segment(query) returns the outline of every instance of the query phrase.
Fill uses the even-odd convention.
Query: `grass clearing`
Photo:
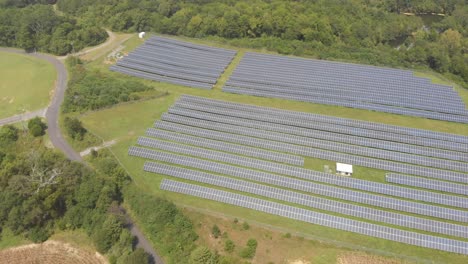
[[[143,191],[160,197],[164,197],[183,207],[194,209],[197,213],[193,214],[188,213],[197,225],[198,217],[208,217],[205,211],[216,212],[226,218],[241,217],[249,222],[255,222],[272,230],[280,229],[300,237],[304,237],[315,241],[302,242],[310,246],[296,254],[299,258],[312,248],[320,248],[317,244],[322,244],[316,241],[323,241],[323,252],[319,250],[309,257],[313,263],[332,263],[340,260],[338,256],[342,247],[368,251],[372,254],[391,254],[411,259],[417,262],[429,259],[434,262],[453,263],[468,263],[468,257],[445,252],[412,246],[323,227],[238,207],[160,190],[158,185],[166,176],[144,172],[142,168],[145,160],[127,156],[128,148],[135,144],[137,137],[144,135],[146,129],[152,125],[174,102],[181,94],[187,94],[234,102],[328,115],[437,131],[464,135],[468,135],[467,125],[440,121],[348,108],[291,101],[281,99],[265,98],[224,93],[219,88],[224,79],[211,91],[200,90],[164,83],[141,80],[147,84],[152,86],[158,91],[166,91],[170,94],[165,97],[122,105],[100,111],[87,113],[81,119],[85,127],[105,141],[118,139],[118,143],[110,149],[130,174],[138,187]],[[353,177],[380,182],[384,182],[384,171],[356,166]],[[323,171],[325,164],[334,170],[334,162],[311,158],[306,158],[305,168]],[[108,66],[97,61],[91,65],[110,75],[119,74],[108,71]],[[142,41],[133,37],[127,41],[126,51],[130,51]],[[272,250],[264,247],[262,255],[272,254]],[[244,231],[244,236],[238,238],[247,240],[250,233]],[[223,76],[227,79],[231,66]],[[362,263],[373,263],[371,258]],[[256,258],[254,263],[264,263]],[[291,245],[290,251],[294,252],[295,248]],[[196,216],[200,211],[202,216]],[[193,41],[199,43],[204,41]],[[126,77],[130,79],[135,77]]]
[[[183,212],[193,220],[197,232],[200,236],[198,243],[206,245],[224,255],[234,259],[239,263],[242,261],[238,255],[240,250],[245,247],[246,243],[249,238],[255,238],[258,243],[256,254],[253,263],[300,263],[305,264],[307,263],[322,264],[336,263],[339,258],[348,257],[356,254],[352,251],[311,240],[306,240],[302,237],[292,235],[283,231],[263,227],[254,223],[249,223],[250,227],[247,231],[242,228],[243,221],[241,218],[236,224],[233,218],[211,214],[207,212],[201,213],[186,207]],[[401,263],[398,259],[378,257],[361,253],[359,254],[362,259],[380,259],[382,264]],[[225,240],[231,239],[235,245],[234,251],[231,253],[224,251]],[[215,224],[219,227],[223,235],[216,239],[211,234],[211,229]]]
[[[159,185],[162,179],[168,177],[161,175],[143,172],[142,167],[145,160],[127,156],[128,147],[135,144],[137,137],[144,134],[145,129],[152,125],[153,121],[171,104],[161,98],[157,105],[154,100],[139,103],[131,108],[130,105],[120,106],[116,109],[108,109],[103,111],[92,113],[82,118],[86,127],[104,138],[120,137],[124,139],[112,147],[112,151],[128,171],[137,185],[143,191],[157,196],[164,197],[182,206],[193,207],[202,210],[207,210],[233,217],[241,217],[250,222],[260,222],[271,226],[284,228],[293,234],[323,241],[327,241],[332,244],[339,243],[345,247],[367,248],[376,253],[382,253],[377,249],[384,249],[397,255],[413,256],[425,259],[429,256],[435,260],[446,260],[450,263],[459,263],[468,259],[458,255],[421,248],[345,232],[288,219],[238,207],[160,190]],[[129,115],[129,111],[137,108],[141,110],[135,115]],[[132,128],[124,133],[119,127],[127,127]]]
[[[2,250],[8,248],[19,246],[30,243],[32,243],[26,239],[21,235],[14,235],[12,231],[8,228],[4,228],[0,234],[0,250]]]
[[[0,119],[4,118],[25,112],[34,111],[47,106],[50,99],[56,77],[56,72],[52,64],[34,57],[21,54],[16,54],[4,52],[0,52]]]

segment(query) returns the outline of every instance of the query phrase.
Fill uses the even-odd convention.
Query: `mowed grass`
[[[37,110],[47,106],[49,101],[56,77],[56,72],[53,65],[45,61],[25,55],[0,52],[0,118],[4,118],[25,112]]]

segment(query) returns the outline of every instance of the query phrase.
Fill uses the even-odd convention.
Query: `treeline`
[[[119,264],[136,263],[140,264],[149,263],[149,257],[144,251],[135,249],[136,239],[128,230],[129,218],[120,205],[124,202],[131,206],[133,212],[142,222],[149,239],[157,244],[159,253],[167,257],[170,263],[189,263],[191,254],[196,248],[195,242],[198,238],[191,222],[174,204],[167,200],[142,194],[133,183],[125,171],[111,155],[104,151],[93,151],[88,159],[90,166],[71,162],[62,155],[45,147],[40,137],[33,137],[19,129],[12,126],[0,127],[0,241],[2,230],[9,229],[14,235],[23,236],[35,242],[45,241],[57,230],[83,230],[89,235],[98,251],[108,256],[110,262]]]
[[[346,60],[360,63],[398,67],[427,67],[448,75],[461,83],[468,81],[468,58],[466,54],[468,38],[468,8],[464,0],[417,0],[413,1],[393,0],[356,0],[352,1],[324,0],[313,1],[255,0],[241,0],[237,1],[225,0],[188,0],[184,1],[166,0],[141,0],[131,1],[103,0],[98,2],[89,0],[59,0],[57,4],[62,11],[79,16],[93,24],[105,25],[116,31],[147,31],[201,38],[215,38],[235,45],[259,48],[265,48],[285,54],[306,55],[324,59]],[[432,24],[430,28],[424,27],[421,17],[401,15],[402,12],[431,13],[431,12],[447,14],[440,22]],[[396,40],[406,40],[397,51],[394,45]]]
[[[119,204],[123,201],[122,188],[130,183],[130,179],[114,160],[105,156],[95,155],[92,162],[97,170],[93,170],[80,164],[71,162],[58,153],[44,147],[40,139],[31,137],[27,134],[11,126],[0,127],[0,232],[7,228],[16,235],[22,235],[34,242],[41,242],[46,240],[58,229],[70,230],[75,229],[81,229],[86,231],[93,241],[98,251],[109,256],[113,263],[128,263],[130,259],[138,259],[137,263],[148,263],[148,255],[134,249],[135,239],[125,227],[125,219],[119,208]]]
[[[146,91],[153,89],[152,87],[145,85],[139,81],[130,81],[124,78],[115,77],[100,73],[99,71],[94,71],[87,69],[77,58],[69,58],[67,62],[71,71],[71,76],[68,83],[68,87],[62,108],[65,113],[72,112],[81,112],[89,110],[95,110],[110,106],[122,102],[136,100],[140,98],[136,93]]]
[[[50,1],[18,1],[6,1],[0,2],[0,46],[18,47],[30,51],[37,51],[62,55],[83,49],[84,47],[96,45],[103,42],[107,37],[107,33],[101,28],[93,24],[79,23],[74,19],[67,16],[60,16],[55,13],[51,5],[35,4],[36,2],[41,3]],[[35,5],[27,5],[32,3]]]

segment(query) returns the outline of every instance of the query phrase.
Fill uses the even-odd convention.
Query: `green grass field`
[[[169,95],[165,97],[121,105],[100,111],[88,113],[81,117],[85,127],[105,141],[116,139],[119,142],[110,149],[128,171],[136,183],[143,191],[170,199],[179,205],[213,211],[230,216],[237,216],[241,218],[283,228],[306,237],[322,240],[345,247],[367,249],[375,253],[379,250],[383,250],[391,254],[414,257],[416,261],[422,259],[446,263],[468,263],[468,257],[439,251],[422,248],[365,236],[314,225],[233,206],[163,191],[159,189],[160,182],[165,176],[143,172],[142,167],[145,160],[127,156],[128,148],[135,144],[137,137],[144,135],[146,129],[152,125],[175,101],[181,94],[188,94],[235,102],[259,105],[297,111],[314,113],[390,124],[459,134],[468,135],[467,125],[384,113],[380,113],[363,110],[291,101],[279,99],[264,98],[224,93],[217,87],[211,91],[206,91],[163,83],[152,82],[144,80],[146,84],[153,86],[157,91],[168,91]],[[356,167],[354,177],[379,182],[384,182],[384,171],[360,167]],[[306,158],[306,168],[322,171],[325,164],[333,168],[334,162],[317,159]],[[99,68],[109,74],[118,74],[107,71],[107,66],[96,61],[89,66]],[[139,43],[132,38],[129,43],[133,49]],[[424,77],[437,79],[435,75],[425,73]],[[461,95],[466,96],[468,91],[460,88]],[[234,60],[235,65],[240,60]]]
[[[25,112],[37,110],[48,105],[51,94],[56,77],[56,73],[53,65],[45,61],[25,55],[0,52],[0,118],[4,118]]]

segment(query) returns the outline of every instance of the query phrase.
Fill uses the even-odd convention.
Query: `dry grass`
[[[0,251],[0,264],[76,264],[106,264],[107,262],[105,258],[98,253],[94,253],[73,247],[69,244],[51,240],[40,244],[31,244]]]
[[[378,256],[368,255],[360,253],[356,253],[352,252],[354,253],[344,254],[339,256],[337,260],[337,264],[401,264],[406,263],[408,262],[403,262],[399,260],[391,259]]]
[[[198,243],[206,246],[222,255],[227,256],[236,263],[243,263],[247,260],[239,257],[239,253],[246,245],[248,239],[253,238],[257,240],[258,245],[255,257],[249,261],[253,264],[265,264],[269,263],[282,264],[363,264],[369,263],[376,264],[398,264],[403,263],[396,259],[388,258],[360,253],[341,248],[328,244],[306,239],[295,235],[290,235],[281,230],[271,229],[249,222],[250,229],[246,230],[242,229],[244,220],[240,219],[235,224],[232,218],[227,217],[220,215],[213,215],[197,212],[189,208],[184,208],[184,213],[193,221],[196,231],[199,236]],[[227,239],[232,240],[235,244],[234,252],[229,253],[224,250],[224,244]],[[214,224],[220,228],[221,232],[227,234],[217,238],[214,238],[211,231]]]

